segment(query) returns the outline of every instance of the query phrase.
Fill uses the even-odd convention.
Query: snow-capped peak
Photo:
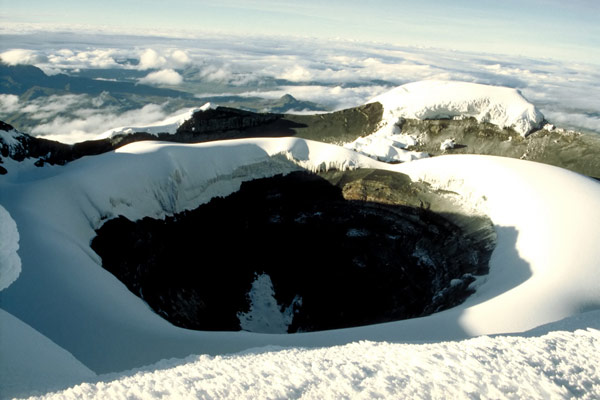
[[[417,119],[428,119],[466,117],[474,117],[480,122],[488,122],[501,127],[511,127],[523,136],[540,127],[544,120],[543,114],[532,104],[527,101],[518,90],[511,88],[455,81],[426,80],[407,84],[400,86],[374,98],[368,102],[380,102],[384,109],[382,129],[388,130],[393,128],[400,118]]]

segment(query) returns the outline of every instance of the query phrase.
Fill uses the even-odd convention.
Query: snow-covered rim
[[[62,167],[55,175],[12,186],[10,191],[2,190],[3,203],[19,221],[21,241],[37,251],[23,254],[23,268],[28,270],[19,283],[0,293],[3,308],[41,332],[71,353],[92,370],[107,372],[123,370],[173,357],[184,357],[190,354],[223,354],[267,345],[290,346],[328,346],[363,340],[401,342],[455,340],[479,335],[522,331],[600,306],[600,279],[597,272],[600,236],[600,184],[577,174],[555,167],[518,160],[486,156],[442,156],[399,165],[384,164],[341,147],[295,138],[247,139],[189,145],[168,143],[142,142],[124,146],[116,152],[81,159]],[[413,180],[420,179],[459,193],[478,209],[486,210],[498,229],[498,243],[490,262],[490,273],[473,296],[460,306],[423,318],[331,331],[288,335],[227,332],[192,332],[173,327],[158,316],[99,265],[100,260],[88,246],[96,228],[104,218],[122,214],[133,220],[147,216],[157,217],[194,207],[216,195],[225,195],[237,190],[241,181],[299,169],[317,170],[329,168],[379,168],[408,174]]]

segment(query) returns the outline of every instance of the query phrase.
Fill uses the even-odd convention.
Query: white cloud
[[[19,104],[19,100],[18,96],[14,95],[6,94],[0,94],[0,109],[3,113],[12,113],[18,111],[20,107]]]
[[[32,50],[22,49],[11,49],[0,54],[0,59],[5,63],[9,65],[17,65],[22,64],[31,65],[43,62],[45,61],[45,57],[37,52]]]
[[[61,48],[56,51],[51,52],[47,56],[48,63],[43,65],[39,65],[44,71],[49,70],[97,68],[114,68],[119,66],[114,57],[121,57],[125,54],[120,50],[112,48],[108,48],[89,50],[90,49],[80,50],[74,50]]]
[[[157,84],[178,85],[183,82],[183,77],[179,73],[172,69],[166,69],[150,73],[146,76],[138,81],[141,83],[150,84]]]
[[[0,110],[9,113],[18,111],[23,113],[30,119],[39,121],[35,126],[21,130],[36,136],[42,136],[48,139],[61,141],[65,143],[76,143],[82,141],[94,139],[101,133],[107,130],[119,126],[140,125],[149,125],[163,120],[167,115],[166,104],[148,104],[141,108],[122,112],[114,106],[107,106],[105,103],[110,93],[104,92],[95,97],[84,95],[55,95],[47,97],[41,97],[25,102],[19,100],[18,96],[12,95],[0,94]],[[1,120],[4,115],[0,115]]]
[[[167,62],[166,58],[158,54],[159,53],[152,49],[147,49],[142,52],[139,59],[139,63],[138,67],[140,70],[155,69],[164,66]]]
[[[31,134],[42,136],[47,139],[60,141],[66,143],[75,143],[87,140],[95,139],[99,134],[111,128],[121,126],[148,125],[164,120],[167,115],[163,105],[149,104],[139,109],[136,109],[121,113],[107,112],[103,110],[79,110],[80,117],[74,118],[59,116],[46,123],[38,125],[32,129]]]
[[[191,63],[192,60],[190,58],[186,51],[180,50],[175,50],[171,52],[170,56],[170,60],[175,66],[180,68],[186,66],[186,65]]]
[[[594,116],[576,112],[565,112],[550,110],[542,110],[547,119],[556,125],[571,129],[581,129],[594,131],[598,132],[600,128],[600,115]]]
[[[206,65],[208,66],[202,68],[199,73],[198,77],[204,80],[215,82],[228,82],[232,77],[232,71],[226,66],[210,65]]]
[[[329,106],[331,109],[338,110],[349,108],[362,104],[379,94],[389,90],[389,87],[376,85],[353,87],[314,85],[288,85],[280,86],[277,90],[261,91],[250,91],[236,94],[239,96],[246,97],[261,97],[269,99],[277,99],[286,94],[290,94],[294,97],[302,100],[309,101]],[[233,95],[231,92],[225,95]]]
[[[290,93],[299,99],[315,101],[336,109],[358,105],[395,86],[424,79],[458,80],[517,88],[546,114],[548,119],[555,118],[555,123],[576,127],[585,127],[599,131],[595,119],[600,111],[600,98],[589,95],[600,91],[600,74],[596,66],[524,57],[469,53],[444,49],[402,47],[397,45],[343,41],[314,41],[284,38],[254,37],[250,39],[225,35],[199,38],[124,37],[95,35],[71,36],[73,42],[64,43],[65,37],[55,33],[47,33],[41,42],[26,53],[14,53],[13,58],[25,60],[30,56],[48,60],[37,64],[46,71],[68,71],[77,68],[120,68],[150,71],[139,81],[154,84],[180,84],[183,79],[200,81],[197,96],[207,97],[206,91],[263,96],[274,96]],[[25,49],[33,43],[33,36],[22,35],[23,39],[10,45]]]
[[[314,74],[308,69],[299,65],[295,65],[294,67],[288,68],[282,73],[277,77],[279,78],[287,80],[294,82],[306,82],[310,81],[314,79]]]
[[[54,95],[47,97],[43,97],[37,98],[23,105],[20,111],[27,114],[30,119],[43,120],[55,117],[57,115],[68,111],[76,107],[79,107],[85,104],[89,96],[83,95],[76,95],[71,94],[67,95]]]

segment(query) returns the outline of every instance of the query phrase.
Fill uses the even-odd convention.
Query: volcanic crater
[[[133,222],[122,216],[106,221],[99,229],[90,246],[102,257],[102,265],[149,305],[155,312],[175,325],[194,330],[249,331],[275,333],[306,332],[358,326],[423,316],[452,307],[464,301],[473,291],[471,284],[477,275],[486,274],[497,235],[489,218],[458,212],[452,194],[438,191],[403,174],[379,170],[360,169],[352,171],[330,171],[317,174],[302,171],[244,182],[237,192],[163,219],[144,218]]]

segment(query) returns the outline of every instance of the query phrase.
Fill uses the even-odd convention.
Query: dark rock
[[[535,161],[568,169],[586,175],[600,178],[600,135],[578,133],[556,129],[552,131],[544,130],[539,130],[532,133],[525,138],[513,130],[507,128],[503,129],[488,123],[479,123],[473,118],[460,120],[404,120],[401,126],[402,133],[417,136],[420,140],[420,144],[411,148],[411,150],[427,152],[431,155],[452,154],[476,154],[493,155]],[[440,151],[440,143],[447,139],[454,139],[457,145],[445,151]]]
[[[0,121],[0,130],[5,131],[9,131],[14,130],[14,128],[13,126],[2,121]]]
[[[241,138],[262,137],[279,137],[292,136],[334,144],[348,143],[378,130],[384,110],[378,102],[358,107],[330,113],[313,115],[301,115],[253,112],[224,107],[196,112],[191,119],[183,123],[175,134],[161,133],[154,135],[143,132],[117,136],[109,139],[90,141],[69,145],[24,135],[18,139],[23,146],[9,155],[7,146],[0,146],[3,156],[20,161],[27,157],[42,159],[44,163],[61,165],[84,156],[104,153],[133,142],[145,140],[157,140],[184,143],[194,143]],[[600,177],[600,135],[583,134],[572,132],[539,130],[524,138],[512,129],[503,129],[488,123],[480,123],[471,118],[460,120],[404,120],[401,124],[402,133],[419,137],[419,144],[409,149],[417,151],[426,152],[434,156],[442,154],[478,154],[493,155],[531,160],[561,167],[593,177]],[[447,139],[453,139],[456,143],[452,149],[440,150],[440,144]],[[4,130],[13,129],[10,125],[0,122],[0,128]]]

